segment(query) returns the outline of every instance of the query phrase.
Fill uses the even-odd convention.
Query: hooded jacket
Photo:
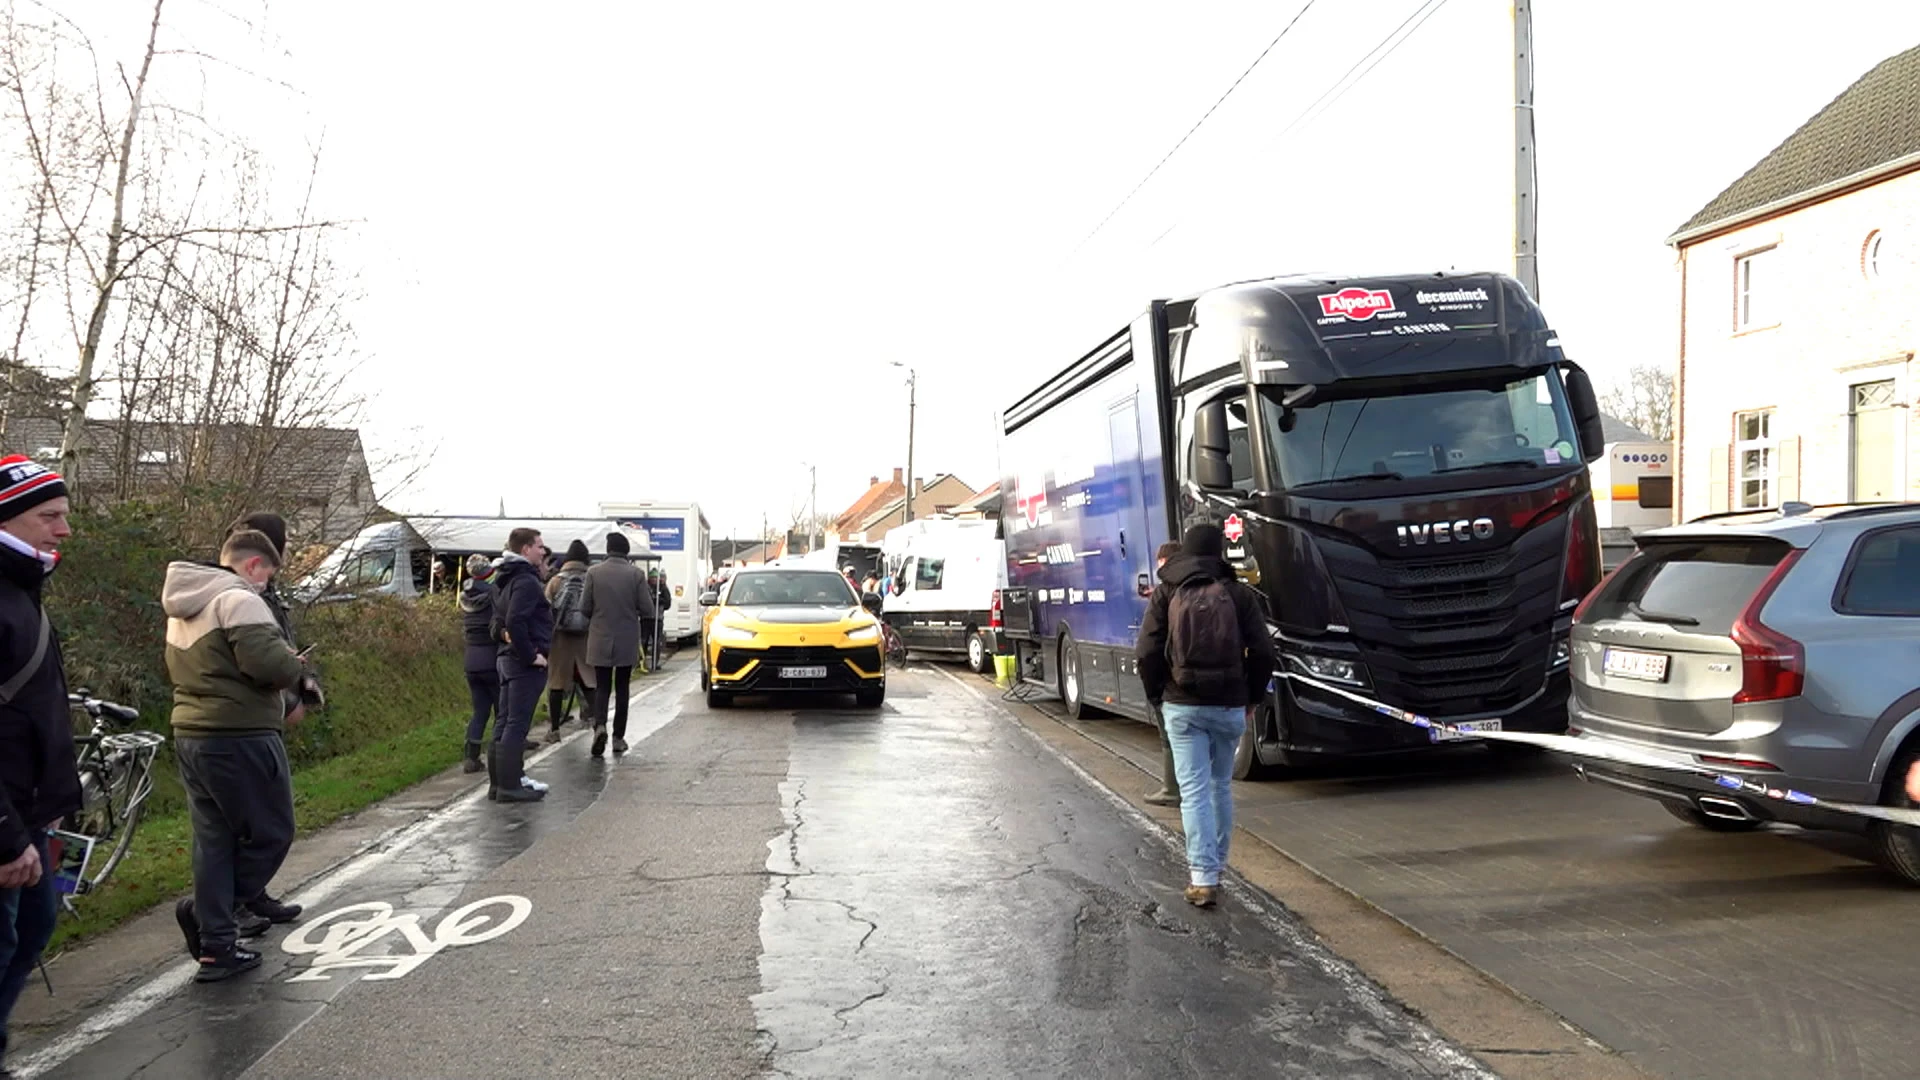
[[[1242,707],[1261,701],[1275,669],[1276,655],[1257,594],[1238,580],[1232,568],[1220,557],[1181,553],[1170,559],[1160,570],[1161,583],[1154,590],[1138,636],[1136,651],[1139,671],[1148,700],[1156,707],[1165,702],[1193,705]],[[1168,651],[1168,610],[1174,592],[1186,583],[1207,580],[1224,582],[1233,601],[1245,650],[1244,681],[1229,693],[1206,694],[1173,683]]]
[[[508,555],[494,574],[496,604],[501,605],[503,625],[510,640],[497,645],[497,653],[502,665],[502,676],[519,676],[537,672],[534,663],[535,657],[550,654],[552,647],[552,610],[548,603],[536,568],[522,556]]]
[[[497,644],[491,637],[491,622],[497,592],[491,580],[468,578],[462,586],[459,599],[465,648],[465,670],[470,673],[495,671],[497,664]]]
[[[172,723],[176,736],[201,737],[282,732],[287,705],[282,693],[299,685],[306,669],[283,636],[271,610],[258,591],[228,568],[176,561],[168,566],[162,592],[162,609],[168,617],[166,663],[174,691]]]
[[[26,849],[34,832],[55,823],[80,807],[80,792],[71,720],[58,633],[53,633],[38,670],[0,710],[0,862],[11,862]],[[0,683],[12,678],[30,660],[40,632],[42,593],[49,566],[21,542],[7,535],[0,543]]]

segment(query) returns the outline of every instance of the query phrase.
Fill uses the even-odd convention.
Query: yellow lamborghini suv
[[[739,571],[718,593],[701,598],[708,605],[702,637],[701,682],[711,708],[726,708],[740,694],[781,691],[854,693],[861,707],[876,708],[883,703],[886,684],[879,623],[860,603],[847,579],[830,570],[768,568]]]

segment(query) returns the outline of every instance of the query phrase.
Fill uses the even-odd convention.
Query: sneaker
[[[1181,804],[1179,793],[1161,789],[1144,796],[1143,801],[1151,805],[1177,807]]]
[[[1185,898],[1188,903],[1196,907],[1205,908],[1213,907],[1216,902],[1217,886],[1189,885],[1185,891]]]
[[[245,905],[237,905],[234,912],[237,936],[244,938],[258,937],[266,933],[272,924],[267,918],[252,912]]]
[[[607,745],[608,737],[607,730],[603,726],[595,725],[590,752],[592,757],[598,758],[603,756]]]
[[[521,778],[521,786],[528,790],[543,793],[547,792],[551,787],[547,784],[537,780],[527,775],[523,774]]]
[[[212,950],[198,958],[199,968],[195,975],[195,981],[203,983],[221,981],[261,965],[262,955],[258,952],[236,944],[224,950]]]
[[[622,738],[617,737],[612,740],[612,746],[613,752],[617,755],[623,755],[628,752],[629,747],[626,741]]]
[[[301,905],[285,903],[263,893],[262,896],[246,904],[245,908],[253,914],[266,919],[271,923],[278,924],[290,923],[297,919],[303,910]]]
[[[201,942],[198,923],[193,898],[184,898],[176,904],[175,912],[178,925],[183,934],[188,955],[197,958],[201,952]]]

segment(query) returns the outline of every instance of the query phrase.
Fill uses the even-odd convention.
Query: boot
[[[524,775],[524,746],[516,744],[512,746],[502,746],[497,749],[496,774],[497,787],[493,796],[495,802],[529,802],[542,800],[547,792],[526,787],[522,783]]]
[[[470,774],[481,772],[485,767],[481,760],[482,743],[468,740],[465,744],[464,750],[463,773]]]

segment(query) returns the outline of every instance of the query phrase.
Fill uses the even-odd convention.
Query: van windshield
[[[1549,467],[1579,464],[1575,429],[1559,377],[1551,371],[1506,381],[1457,383],[1384,396],[1340,398],[1290,410],[1281,407],[1284,388],[1264,389],[1264,427],[1270,463],[1281,486],[1288,488],[1372,476],[1401,479],[1477,469]]]

